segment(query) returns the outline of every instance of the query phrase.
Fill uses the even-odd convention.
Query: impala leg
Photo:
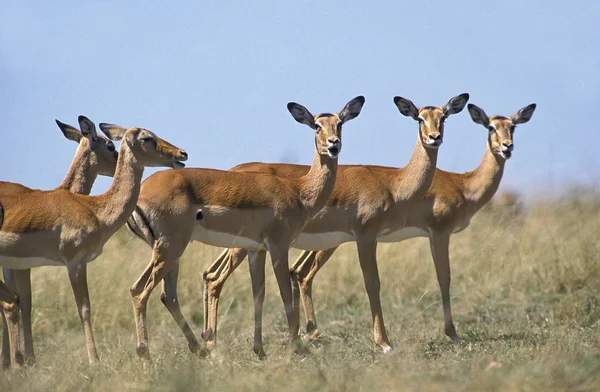
[[[440,287],[444,314],[445,333],[449,337],[456,343],[460,342],[456,331],[452,317],[450,298],[450,290],[451,276],[449,258],[449,246],[450,234],[433,232],[430,238],[430,245],[438,281]]]
[[[312,258],[307,258],[305,263],[300,265],[292,271],[292,279],[293,289],[299,289],[300,291],[304,310],[307,321],[306,326],[306,331],[312,339],[318,338],[320,335],[317,325],[316,315],[313,304],[312,295],[312,286],[314,278],[317,273],[330,258],[338,247],[311,253],[314,254]]]
[[[17,294],[19,298],[19,308],[21,313],[24,339],[24,359],[26,364],[31,365],[35,364],[35,355],[33,346],[32,327],[31,317],[32,311],[31,271],[31,269],[17,270],[3,269],[5,281],[10,290],[11,290]]]
[[[203,335],[208,349],[213,351],[216,347],[217,339],[217,329],[218,305],[220,294],[226,280],[241,263],[245,258],[248,253],[246,250],[238,248],[236,249],[231,249],[224,251],[210,268],[203,274],[204,284],[204,303],[205,325]]]
[[[300,345],[299,333],[299,309],[293,307],[291,282],[288,259],[288,253],[289,251],[287,247],[285,249],[277,247],[269,249],[272,261],[273,268],[278,285],[280,293],[284,306],[289,328],[290,340],[293,345]]]
[[[380,281],[376,257],[377,242],[374,240],[357,240],[357,245],[360,264],[367,293],[369,298],[372,315],[374,332],[374,342],[383,349],[384,353],[388,353],[393,350],[386,333],[381,305],[380,298]]]
[[[304,250],[299,256],[290,268],[290,272],[292,292],[292,305],[294,310],[298,309],[299,313],[299,306],[300,298],[301,294],[298,282],[297,276],[294,272],[300,269],[307,265],[311,265],[317,252]]]
[[[5,333],[3,339],[3,349],[2,358],[3,368],[20,368],[23,364],[23,357],[19,349],[19,315],[18,296],[9,290],[4,283],[0,282],[0,306],[2,309],[2,316]]]
[[[154,247],[151,261],[140,277],[130,289],[130,293],[132,297],[137,335],[137,344],[136,353],[140,359],[150,360],[148,341],[148,335],[146,323],[146,319],[147,303],[152,292],[157,285],[162,281],[178,259],[181,252],[176,256],[168,259],[160,247],[160,241],[156,241]]]
[[[92,364],[98,362],[99,358],[96,349],[91,320],[91,308],[87,280],[87,265],[83,263],[72,267],[68,268],[68,274],[75,299],[79,316],[84,329],[89,362]]]
[[[196,337],[182,313],[180,307],[177,293],[177,289],[179,266],[179,260],[177,260],[168,272],[163,280],[161,299],[161,301],[167,309],[182,331],[188,341],[188,346],[191,352],[195,353],[199,352],[200,345]],[[203,355],[202,351],[200,354]]]
[[[254,314],[255,318],[254,339],[254,345],[253,350],[259,357],[262,360],[266,359],[262,339],[262,311],[265,295],[265,271],[266,251],[248,251],[249,264],[254,302]]]

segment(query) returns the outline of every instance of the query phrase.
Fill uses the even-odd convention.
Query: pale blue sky
[[[346,125],[340,162],[405,166],[416,141],[416,122],[399,114],[391,99],[397,94],[410,99],[418,106],[445,104],[451,97],[464,92],[490,115],[510,115],[531,102],[539,104],[532,120],[516,129],[514,157],[508,162],[503,182],[503,189],[521,189],[528,193],[549,189],[559,194],[566,184],[597,184],[600,179],[600,159],[596,149],[598,106],[600,102],[600,3],[596,1],[411,1],[359,2],[339,1],[245,1],[100,1],[92,2],[38,1],[4,2],[0,16],[0,115],[1,121],[0,178],[39,188],[53,188],[63,179],[76,146],[62,137],[53,119],[76,125],[79,113],[95,121],[145,127],[189,152],[188,166],[227,169],[239,163],[251,161],[310,163],[314,150],[311,130],[295,122],[285,108],[288,101],[301,103],[314,113],[337,111],[351,98],[363,94],[367,101],[360,116]],[[478,166],[486,144],[486,129],[472,122],[466,110],[448,120],[438,163],[439,168],[462,173]],[[93,192],[105,190],[109,180],[101,180]]]

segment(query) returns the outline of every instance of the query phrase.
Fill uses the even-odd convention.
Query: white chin
[[[328,156],[333,159],[337,159],[339,155],[339,153],[337,154],[333,154],[329,152],[328,151]]]

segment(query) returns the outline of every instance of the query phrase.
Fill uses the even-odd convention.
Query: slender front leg
[[[236,249],[226,249],[212,265],[203,273],[204,285],[204,330],[202,335],[209,350],[215,350],[217,342],[217,330],[218,304],[221,292],[225,282],[232,273],[241,263],[245,258],[248,252],[243,249],[238,248]]]
[[[273,268],[276,277],[287,318],[290,336],[290,340],[292,344],[300,344],[299,333],[299,308],[293,306],[290,274],[288,260],[288,247],[277,247],[271,247],[269,250],[271,256]]]
[[[204,356],[204,351],[199,352],[200,345],[196,337],[182,313],[180,307],[177,293],[177,289],[179,266],[179,260],[177,260],[167,274],[163,280],[161,299],[162,302],[178,325],[188,341],[188,346],[191,352]]]
[[[254,303],[255,326],[254,331],[254,345],[253,350],[259,357],[262,360],[266,359],[266,355],[264,349],[262,341],[262,311],[265,295],[265,269],[266,251],[248,251],[249,265]]]
[[[380,298],[380,281],[376,257],[376,253],[377,243],[374,238],[356,238],[359,259],[362,272],[367,293],[369,298],[372,315],[374,330],[374,340],[377,345],[381,347],[386,354],[393,350],[386,333],[381,305]]]
[[[75,299],[79,316],[84,329],[89,362],[92,364],[98,362],[99,358],[96,349],[91,321],[91,308],[87,280],[87,264],[78,264],[78,265],[68,267],[68,274]]]
[[[2,312],[2,316],[5,333],[3,337],[3,351],[2,356],[3,368],[20,368],[23,364],[23,357],[19,349],[19,315],[18,296],[11,292],[0,280],[0,305]]]
[[[460,341],[455,328],[452,317],[450,298],[450,291],[451,275],[449,261],[449,246],[450,234],[433,232],[430,237],[430,243],[431,251],[441,292],[444,314],[445,334],[449,337],[456,343]]]
[[[151,261],[140,277],[135,283],[130,290],[131,297],[132,296],[137,335],[137,344],[136,353],[140,359],[150,360],[150,356],[148,342],[148,335],[146,323],[146,319],[147,303],[151,294],[154,289],[166,276],[168,272],[179,258],[181,252],[175,257],[171,259],[167,259],[166,251],[161,248],[160,241],[156,241],[154,247]]]
[[[312,287],[313,281],[317,273],[330,258],[338,247],[316,252],[312,251],[310,253],[313,257],[306,257],[302,264],[297,265],[297,268],[292,270],[292,280],[293,290],[299,290],[301,295],[305,316],[307,320],[306,327],[306,331],[309,335],[311,339],[315,339],[319,337],[320,333],[317,326],[316,314],[314,310],[312,295]]]
[[[31,315],[32,311],[31,271],[31,269],[18,270],[17,269],[3,269],[5,283],[9,289],[18,295],[19,299],[19,308],[21,313],[24,339],[24,359],[26,364],[31,365],[35,364],[35,356],[33,344]]]

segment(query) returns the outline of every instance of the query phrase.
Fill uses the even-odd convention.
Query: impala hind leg
[[[163,280],[161,297],[161,301],[170,313],[173,318],[184,334],[188,342],[188,346],[191,352],[196,353],[203,357],[204,357],[206,353],[200,349],[200,345],[196,337],[182,313],[178,300],[177,289],[179,266],[179,260],[177,260],[168,272]]]
[[[254,343],[253,350],[258,356],[262,360],[266,359],[266,355],[264,349],[262,339],[262,311],[265,295],[265,271],[266,251],[249,251],[248,254],[253,296],[254,300],[254,314],[255,318],[254,337]]]
[[[75,299],[79,316],[84,329],[89,362],[92,364],[98,362],[99,360],[94,340],[91,319],[91,309],[88,286],[87,279],[87,264],[78,264],[78,265],[68,268],[68,273],[72,289]]]
[[[212,351],[216,349],[217,337],[218,305],[221,291],[226,281],[245,258],[248,252],[246,250],[237,248],[238,249],[226,249],[208,269],[203,273],[204,287],[204,328],[202,336],[206,343],[207,348]]]
[[[13,293],[0,281],[0,305],[2,312],[3,325],[6,332],[3,336],[2,364],[4,369],[13,368],[20,368],[23,364],[23,356],[19,349],[19,307],[18,305],[19,299],[17,295]]]
[[[449,337],[456,343],[460,341],[455,328],[452,317],[450,298],[450,289],[451,277],[449,257],[449,246],[450,234],[433,232],[430,238],[430,246],[438,281],[440,288],[442,300],[444,316],[445,333]]]
[[[306,319],[306,331],[311,339],[315,339],[319,337],[320,333],[317,326],[316,314],[314,310],[312,295],[312,286],[314,278],[317,273],[330,258],[338,247],[326,250],[318,251],[304,251],[291,268],[292,278],[292,289],[294,293],[300,292]]]
[[[35,356],[33,344],[32,327],[31,317],[32,311],[31,271],[31,269],[18,270],[3,268],[4,281],[9,289],[18,295],[19,299],[19,307],[21,315],[24,340],[24,358],[25,364],[30,365],[35,364]],[[2,350],[8,352],[8,347],[4,345],[9,343],[7,339],[3,341],[3,346]],[[6,328],[3,334],[7,334]]]
[[[380,296],[380,281],[376,257],[377,242],[374,240],[357,240],[357,245],[360,264],[367,293],[369,298],[372,315],[374,332],[374,340],[377,345],[381,347],[386,354],[393,350],[388,338],[385,327],[381,305]]]

